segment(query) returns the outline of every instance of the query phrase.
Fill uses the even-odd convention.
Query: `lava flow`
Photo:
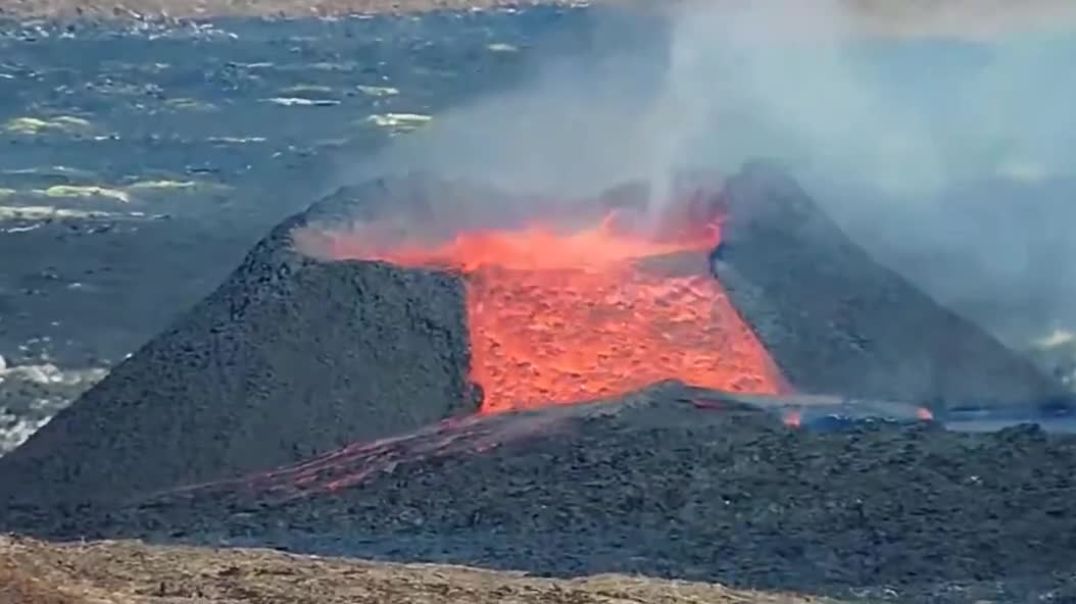
[[[378,259],[405,266],[433,266],[457,269],[466,276],[472,379],[484,388],[483,412],[491,412],[577,402],[625,393],[671,377],[693,385],[733,391],[770,394],[785,390],[780,376],[764,348],[734,310],[717,281],[705,270],[671,271],[652,266],[664,259],[705,267],[706,253],[716,245],[716,228],[708,228],[676,242],[625,232],[608,219],[598,225],[566,234],[538,225],[520,229],[464,232],[441,246],[402,246],[374,251],[352,235],[333,236],[333,258]]]

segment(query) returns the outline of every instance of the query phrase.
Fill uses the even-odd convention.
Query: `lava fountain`
[[[718,244],[719,228],[709,223],[660,236],[631,229],[616,213],[597,223],[566,231],[535,223],[514,229],[462,231],[447,241],[372,245],[374,224],[348,231],[316,233],[321,253],[333,259],[381,260],[403,266],[443,268],[460,272],[466,280],[472,380],[483,388],[483,413],[578,402],[625,393],[671,377],[692,385],[738,392],[774,394],[788,390],[766,350],[739,316],[715,278],[706,269],[707,255]]]

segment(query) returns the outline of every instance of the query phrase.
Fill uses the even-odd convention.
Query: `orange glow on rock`
[[[802,413],[797,410],[792,410],[787,412],[783,416],[782,421],[784,425],[790,428],[797,429],[802,426]]]

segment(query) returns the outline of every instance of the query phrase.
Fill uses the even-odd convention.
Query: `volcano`
[[[144,347],[14,452],[0,459],[0,499],[41,501],[115,500],[185,485],[233,478],[325,454],[347,444],[389,437],[478,411],[488,415],[625,395],[666,378],[721,391],[761,395],[828,393],[938,405],[1024,403],[1055,398],[1060,388],[978,328],[941,307],[855,246],[788,177],[778,170],[752,164],[721,187],[686,179],[659,212],[630,186],[593,200],[558,200],[512,196],[487,187],[420,176],[385,179],[343,189],[277,227],[218,290]]]

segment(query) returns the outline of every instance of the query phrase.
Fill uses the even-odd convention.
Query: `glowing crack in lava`
[[[787,391],[777,369],[759,341],[740,318],[716,280],[705,270],[669,272],[647,266],[649,260],[676,259],[704,267],[706,255],[716,244],[716,227],[675,242],[622,232],[609,217],[596,226],[567,233],[536,225],[520,229],[464,232],[441,245],[403,245],[375,250],[358,232],[328,234],[329,256],[338,259],[381,260],[404,266],[446,267],[461,271],[466,278],[472,379],[484,388],[483,413],[576,402],[625,393],[665,379],[676,378],[693,385],[740,392],[771,394]]]

